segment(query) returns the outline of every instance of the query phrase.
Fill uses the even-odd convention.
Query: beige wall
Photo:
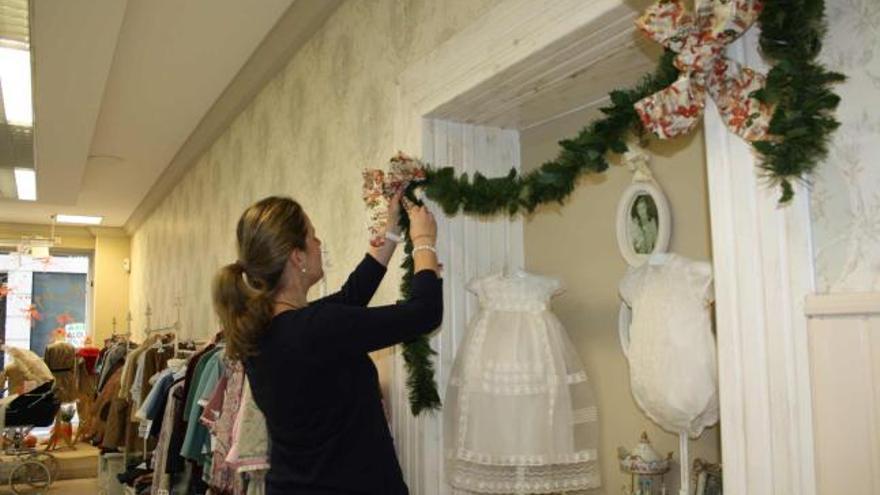
[[[561,278],[567,290],[554,300],[554,310],[565,326],[591,378],[599,402],[601,431],[600,458],[604,487],[596,493],[619,494],[625,479],[618,469],[616,451],[618,446],[632,447],[637,441],[642,430],[646,430],[660,453],[674,451],[678,460],[678,439],[655,426],[636,406],[630,392],[628,366],[619,345],[617,320],[619,305],[617,286],[627,267],[617,248],[615,221],[617,202],[633,176],[624,166],[615,165],[603,176],[585,178],[566,204],[541,208],[527,220],[525,227],[525,255],[527,268],[530,272]],[[703,138],[699,131],[687,138],[670,142],[654,142],[650,147],[654,157],[652,167],[670,202],[673,224],[670,250],[685,256],[702,260],[710,260],[710,241]],[[523,169],[529,170],[554,157],[558,149],[557,141],[573,135],[596,115],[582,111],[521,133]],[[716,462],[720,456],[719,430],[715,427],[691,444],[691,458],[698,456]],[[678,471],[666,475],[677,490]]]
[[[402,1],[375,0],[346,2],[210,148],[132,237],[131,303],[137,329],[142,326],[142,314],[148,302],[154,308],[157,325],[174,320],[174,296],[183,298],[183,336],[205,338],[217,330],[210,300],[210,281],[220,265],[234,261],[234,227],[244,207],[269,194],[291,195],[302,203],[331,253],[333,268],[327,273],[330,288],[338,287],[367,249],[366,214],[361,199],[361,171],[366,167],[384,167],[397,148],[392,139],[392,119],[396,106],[395,78],[408,66],[496,4],[497,0]],[[398,296],[399,264],[396,260],[375,302],[391,302]]]
[[[93,336],[95,344],[100,345],[112,332],[112,319],[116,318],[118,331],[125,331],[125,318],[128,310],[129,298],[129,275],[123,268],[123,260],[130,257],[130,238],[124,235],[104,234],[99,234],[95,241],[93,304],[92,318],[94,331]]]

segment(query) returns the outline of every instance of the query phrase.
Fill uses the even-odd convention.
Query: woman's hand
[[[432,270],[439,274],[439,265],[435,248],[437,232],[437,227],[435,218],[428,208],[424,206],[411,206],[407,211],[410,221],[410,225],[409,234],[414,247],[412,253],[414,265],[414,274],[424,270]]]
[[[409,208],[407,212],[410,220],[409,236],[415,246],[425,245],[434,246],[436,241],[437,231],[436,221],[434,216],[426,206],[414,206]]]

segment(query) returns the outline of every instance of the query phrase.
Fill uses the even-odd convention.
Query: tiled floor
[[[47,491],[43,492],[34,491],[29,493],[36,495],[40,493],[51,495],[78,495],[95,494],[98,488],[96,479],[97,471],[98,449],[86,444],[78,444],[75,450],[63,448],[52,452],[59,464],[58,478]],[[0,495],[9,495],[13,493],[8,484],[9,471],[4,471],[0,467]],[[3,461],[9,460],[8,456],[4,456]],[[39,453],[43,451],[42,447],[38,449]],[[3,467],[11,469],[8,465]]]
[[[56,482],[52,485],[47,493],[53,495],[83,495],[96,493],[98,487],[96,478],[89,479],[64,480]]]
[[[86,479],[64,480],[53,483],[49,490],[43,493],[49,495],[77,495],[96,494],[98,486],[96,478]],[[6,485],[0,487],[0,495],[10,495],[14,492]]]

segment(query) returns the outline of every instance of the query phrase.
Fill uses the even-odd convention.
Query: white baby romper
[[[597,460],[598,413],[587,375],[560,322],[549,310],[550,298],[560,290],[560,281],[521,272],[508,277],[494,275],[472,281],[467,287],[478,296],[481,307],[461,345],[452,370],[444,407],[444,446],[448,480],[458,493],[547,493],[576,492],[600,486],[600,478]]]
[[[662,428],[672,433],[686,433],[695,438],[707,427],[718,421],[717,364],[715,341],[711,328],[709,305],[713,298],[711,266],[707,263],[695,261],[669,253],[650,257],[648,262],[627,272],[620,284],[620,296],[632,310],[632,321],[630,326],[628,355],[632,393],[639,407]]]

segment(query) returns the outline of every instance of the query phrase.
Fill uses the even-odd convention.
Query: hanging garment
[[[176,409],[172,419],[174,423],[169,441],[169,452],[166,464],[166,472],[173,476],[177,476],[183,480],[186,476],[186,468],[187,464],[181,454],[182,448],[186,433],[188,418],[185,414],[185,407],[189,394],[189,390],[194,389],[193,383],[197,378],[199,370],[203,369],[206,360],[216,349],[215,344],[210,344],[189,358],[187,363],[183,387],[174,391],[175,398],[181,401],[180,407]]]
[[[163,412],[163,416],[162,427],[159,435],[153,463],[153,480],[150,493],[153,495],[159,494],[162,489],[167,494],[170,484],[170,478],[166,471],[167,463],[170,456],[175,454],[170,451],[170,441],[174,426],[173,416],[182,408],[182,403],[175,398],[175,392],[182,390],[183,385],[182,381],[171,386],[167,393],[165,410]]]
[[[221,387],[220,382],[205,407],[200,420],[208,429],[211,434],[211,462],[210,485],[215,493],[242,493],[241,489],[236,492],[236,485],[237,471],[235,465],[227,462],[227,455],[232,445],[234,422],[241,405],[244,371],[240,361],[226,363],[226,369],[224,373],[225,383]]]
[[[76,431],[75,441],[86,440],[91,439],[93,432],[93,425],[94,415],[92,411],[96,397],[96,391],[98,375],[94,373],[90,373],[88,367],[86,360],[78,354],[76,360],[76,375],[77,379],[76,404],[77,414],[80,419],[80,424]]]
[[[550,298],[560,290],[560,281],[521,272],[508,277],[495,275],[471,281],[468,288],[478,296],[481,308],[462,344],[452,369],[444,406],[446,471],[451,485],[462,492],[497,493],[552,493],[591,489],[601,485],[597,457],[598,434],[597,408],[586,373],[561,324],[549,309]]]
[[[203,464],[205,459],[203,454],[205,445],[210,439],[207,428],[199,422],[203,406],[210,397],[222,375],[223,363],[223,353],[221,349],[215,349],[211,355],[205,358],[205,365],[202,371],[194,378],[198,381],[194,385],[192,396],[188,398],[185,408],[189,405],[186,433],[180,453],[185,458]],[[186,408],[183,414],[187,414]],[[192,402],[188,401],[192,397]]]
[[[129,390],[130,410],[132,414],[132,420],[136,420],[136,411],[140,408],[143,380],[147,355],[150,351],[148,350],[138,354],[135,370]]]
[[[159,410],[159,414],[164,411],[165,403],[165,396],[170,385],[167,384],[174,381],[174,371],[167,368],[156,374],[150,381],[151,385],[149,391],[144,400],[135,414],[136,419],[143,421],[156,419],[157,409]]]
[[[106,342],[104,347],[100,349],[97,359],[95,363],[95,372],[100,376],[104,363],[106,357],[108,352],[114,344],[109,341],[104,341]]]
[[[114,345],[106,351],[104,357],[101,361],[101,367],[97,390],[102,391],[106,382],[116,369],[124,365],[124,363],[126,352],[127,342],[123,342]]]
[[[104,442],[108,430],[115,431],[119,429],[118,417],[110,413],[117,398],[118,391],[122,374],[122,370],[120,366],[116,366],[115,370],[106,381],[103,388],[99,393],[95,403],[92,409],[93,419],[91,422],[94,434],[93,439],[105,447]]]
[[[82,347],[77,350],[77,356],[83,359],[87,373],[92,375],[96,375],[96,365],[99,357],[102,351],[95,347]]]
[[[125,356],[125,362],[123,366],[123,374],[121,382],[121,388],[118,397],[127,399],[129,398],[136,373],[138,368],[138,364],[141,354],[145,353],[158,339],[159,335],[153,335],[144,340],[144,342]]]
[[[56,397],[62,402],[72,402],[77,399],[78,385],[76,374],[76,349],[72,344],[62,341],[49,344],[44,351],[44,360],[55,378],[55,382],[56,386],[55,391]]]
[[[620,284],[620,295],[632,309],[632,321],[630,325],[628,354],[632,393],[637,403],[647,416],[664,429],[673,433],[687,433],[692,437],[698,437],[704,428],[717,422],[719,417],[715,339],[712,333],[709,305],[713,298],[711,266],[707,263],[697,262],[671,253],[652,257],[645,264],[627,272]]]
[[[89,365],[87,360],[81,356],[78,355],[76,359],[76,372],[78,397],[84,397],[82,396],[94,397],[97,387],[98,375],[92,371],[89,370]]]
[[[265,418],[253,399],[249,381],[244,379],[241,404],[233,426],[233,441],[226,460],[236,466],[239,471],[266,471],[269,467],[269,457],[268,434]]]

